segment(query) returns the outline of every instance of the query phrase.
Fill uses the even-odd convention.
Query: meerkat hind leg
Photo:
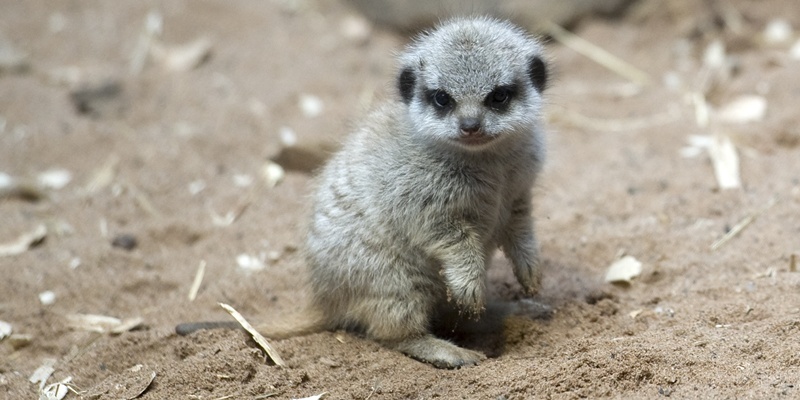
[[[417,360],[429,363],[439,368],[456,368],[464,366],[474,365],[481,361],[486,359],[486,356],[482,353],[460,347],[448,341],[437,338],[430,334],[426,334],[419,337],[408,338],[400,341],[388,343],[384,342],[385,346],[401,352]]]

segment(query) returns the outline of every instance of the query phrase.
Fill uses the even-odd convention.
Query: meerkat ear
[[[416,77],[413,70],[409,67],[405,67],[401,72],[399,76],[398,83],[398,88],[402,99],[404,103],[408,104],[412,101],[414,87],[416,82]]]
[[[542,92],[546,88],[547,82],[547,68],[544,62],[540,57],[535,56],[529,61],[528,70],[528,75],[537,91]]]

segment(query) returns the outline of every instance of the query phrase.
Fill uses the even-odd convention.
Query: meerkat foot
[[[450,369],[475,365],[479,362],[485,360],[486,356],[482,353],[476,351],[465,349],[445,340],[437,338],[431,335],[425,335],[425,336],[409,339],[387,345],[387,346],[403,353],[414,359],[431,364],[436,367]]]
[[[504,303],[504,307],[506,308],[508,315],[527,317],[531,319],[546,319],[552,317],[554,311],[552,307],[546,304],[530,299],[521,299],[513,302]]]

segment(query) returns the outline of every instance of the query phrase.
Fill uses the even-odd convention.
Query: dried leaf
[[[633,257],[631,256],[625,256],[612,264],[609,268],[605,277],[605,281],[611,283],[630,283],[632,279],[639,276],[642,270],[642,263]]]
[[[206,38],[200,38],[190,43],[183,45],[171,47],[166,47],[159,43],[152,43],[150,48],[153,58],[164,65],[164,67],[170,70],[180,72],[191,70],[199,66],[209,58],[211,53],[212,45],[211,41]]]
[[[132,330],[138,327],[143,323],[143,319],[139,317],[128,318],[123,320],[113,317],[101,315],[87,314],[72,314],[67,316],[69,324],[72,328],[77,329],[100,333],[109,333],[116,334]]]
[[[33,336],[29,334],[12,334],[4,341],[7,343],[15,350],[19,349],[28,345],[33,341]]]
[[[108,316],[91,314],[73,314],[66,317],[69,323],[72,328],[94,332],[103,333],[107,332],[123,323],[120,319]]]
[[[33,231],[22,235],[13,241],[5,244],[0,244],[0,257],[17,255],[23,253],[33,246],[42,242],[45,238],[47,234],[47,229],[45,225],[41,224],[36,227]]]
[[[56,360],[54,359],[48,358],[43,360],[42,365],[33,372],[29,378],[29,381],[34,384],[38,384],[41,391],[45,386],[46,382],[55,370],[54,367]]]
[[[130,400],[138,398],[150,387],[156,376],[156,372],[140,364],[138,364],[120,373],[110,376],[100,383],[89,389],[85,392],[81,393],[83,399],[115,399]]]

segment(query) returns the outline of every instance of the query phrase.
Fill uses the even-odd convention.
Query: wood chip
[[[60,400],[64,398],[68,393],[70,391],[77,393],[72,387],[71,382],[73,377],[68,377],[64,379],[64,380],[50,384],[40,390],[39,400]]]
[[[767,107],[767,101],[765,97],[757,95],[744,95],[738,97],[719,108],[717,115],[722,122],[742,124],[762,121],[766,115]]]
[[[203,280],[204,274],[205,274],[206,262],[205,260],[201,260],[199,265],[192,285],[189,292],[188,297],[189,301],[194,301],[196,298]]]
[[[722,135],[715,135],[708,150],[711,158],[717,182],[720,189],[733,189],[741,187],[741,182],[739,172],[739,160],[736,148],[728,136]]]
[[[790,255],[790,262],[789,271],[792,272],[797,272],[798,256],[798,254],[794,253]]]
[[[13,328],[11,324],[7,322],[0,320],[0,341],[1,341],[7,337],[11,336],[13,332]]]
[[[228,304],[222,303],[217,303],[225,310],[248,332],[255,341],[279,367],[286,367],[284,362],[274,347],[259,333],[253,327],[241,314]]]
[[[29,334],[11,334],[4,342],[8,344],[15,350],[25,347],[31,344],[33,340],[33,336]]]
[[[628,314],[630,318],[634,319],[644,312],[644,310],[642,309],[639,309],[632,311]]]
[[[85,187],[86,191],[90,193],[95,193],[109,186],[115,179],[117,172],[118,165],[120,161],[119,157],[114,154],[113,153],[99,169],[95,170],[92,177]]]
[[[625,256],[612,264],[609,268],[605,277],[605,281],[611,283],[630,283],[633,279],[641,274],[643,264],[633,257],[631,256]]]
[[[45,238],[47,234],[47,229],[44,224],[40,224],[30,232],[20,235],[16,240],[4,244],[0,244],[0,257],[22,254],[30,248],[42,242]]]
[[[326,392],[316,395],[304,398],[296,399],[292,399],[295,400],[319,400],[328,393]]]

